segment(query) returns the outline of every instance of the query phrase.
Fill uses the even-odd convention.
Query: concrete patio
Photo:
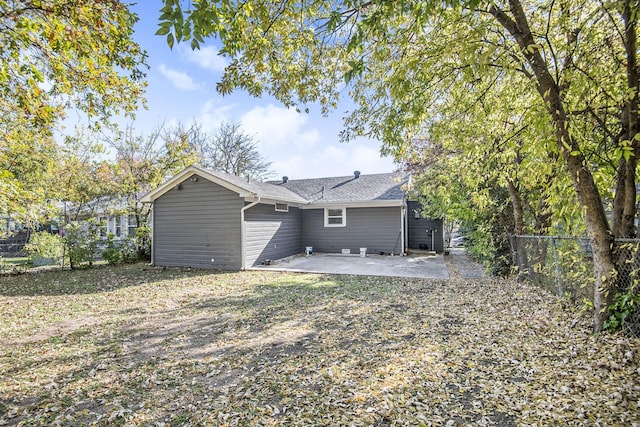
[[[397,277],[427,278],[436,279],[449,279],[449,272],[442,254],[434,255],[421,255],[395,256],[371,254],[366,256],[316,253],[309,256],[298,256],[276,261],[269,265],[253,267],[252,270],[265,270],[312,273],[346,274]]]

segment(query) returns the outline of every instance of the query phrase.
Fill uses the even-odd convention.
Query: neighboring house
[[[367,248],[368,253],[403,254],[406,247],[430,249],[443,250],[442,222],[416,219],[414,213],[407,215],[407,208],[416,210],[420,206],[406,200],[407,175],[397,173],[362,175],[358,172],[349,177],[289,180],[285,177],[279,182],[258,182],[216,171],[190,166],[154,190],[143,196],[141,202],[152,203],[152,264],[163,266],[179,266],[236,270],[258,265],[267,260],[275,260],[302,253],[310,246],[316,252],[359,254],[361,248]]]
[[[112,214],[107,212],[97,216],[98,221],[101,223],[101,237],[105,237],[111,234],[118,240],[119,240],[135,236],[136,230],[138,226],[136,221],[136,217],[133,215]]]
[[[122,240],[130,236],[134,236],[138,226],[135,215],[128,214],[130,202],[125,199],[113,197],[102,197],[85,204],[79,213],[76,213],[76,218],[82,223],[86,223],[90,219],[97,220],[100,225],[100,236],[105,239],[109,234],[113,235],[116,240]],[[72,208],[68,208],[64,210],[68,212],[73,212]]]

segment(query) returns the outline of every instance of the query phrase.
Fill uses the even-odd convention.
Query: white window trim
[[[277,202],[275,205],[275,211],[278,212],[288,212],[289,210],[289,205],[286,203],[281,203]],[[280,206],[284,206],[284,208],[279,208],[279,204]]]
[[[333,207],[329,208],[324,208],[324,227],[346,227],[346,208],[344,207]],[[329,210],[338,210],[338,209],[342,211],[342,223],[340,224],[329,224]]]

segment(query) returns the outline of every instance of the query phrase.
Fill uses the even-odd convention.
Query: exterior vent
[[[287,177],[289,176],[283,176],[282,179],[282,183],[287,183],[289,178]]]
[[[356,171],[358,170],[354,171],[354,176],[356,179],[359,178],[360,174],[361,174],[360,171]]]
[[[287,212],[289,211],[289,207],[287,203],[276,203],[275,206],[275,211],[280,212]]]

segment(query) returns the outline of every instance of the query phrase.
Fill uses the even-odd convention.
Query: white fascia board
[[[308,204],[302,204],[298,202],[293,202],[289,199],[265,198],[260,198],[260,203],[263,204],[276,205],[276,203],[285,203],[292,207],[303,208]],[[245,202],[252,202],[256,200],[257,196],[253,194],[244,197]]]
[[[143,203],[151,203],[194,174],[202,178],[219,185],[232,191],[238,193],[240,197],[248,197],[254,194],[246,190],[221,179],[196,166],[193,165],[186,168],[164,183],[159,186],[155,189],[145,194],[140,200]]]
[[[309,204],[305,205],[300,208],[305,209],[337,208],[345,207],[348,208],[358,208],[381,207],[402,207],[404,201],[399,199],[400,200],[385,200],[373,201],[351,202],[345,202],[325,203],[313,202]]]

